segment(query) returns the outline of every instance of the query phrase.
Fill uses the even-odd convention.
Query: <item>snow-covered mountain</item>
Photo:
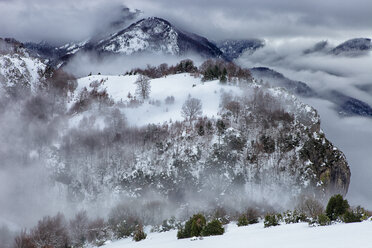
[[[203,56],[204,57],[219,57],[222,53],[216,46],[205,38],[197,35],[188,33],[181,31],[165,20],[157,17],[152,17],[143,19],[123,30],[117,33],[112,35],[106,39],[100,41],[94,48],[96,50],[101,52],[118,53],[128,55],[144,52],[149,53],[155,53],[175,55],[184,55],[190,53],[195,53]]]
[[[0,39],[0,91],[7,92],[10,94],[12,94],[14,88],[23,88],[27,90],[35,91],[44,75],[46,68],[46,66],[43,61],[30,55],[27,50],[23,47],[23,44],[15,40],[11,39]]]
[[[72,42],[59,47],[54,47],[43,42],[38,44],[30,43],[25,44],[26,47],[42,57],[50,59],[53,65],[57,65],[68,60],[76,54],[80,52],[92,52],[101,55],[113,55],[160,54],[179,56],[191,54],[195,54],[205,58],[220,58],[223,54],[219,48],[207,39],[201,36],[183,31],[177,28],[167,21],[163,19],[155,17],[151,17],[141,20],[120,31],[97,40],[96,38],[76,43]]]

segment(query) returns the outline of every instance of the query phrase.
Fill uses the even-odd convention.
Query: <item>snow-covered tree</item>
[[[188,119],[191,125],[192,120],[193,120],[199,116],[202,115],[202,104],[200,99],[194,98],[193,98],[189,95],[188,99],[185,101],[182,107],[181,114],[187,121]]]
[[[140,99],[144,100],[148,99],[151,91],[150,78],[146,76],[142,75],[141,74],[135,82],[136,86],[136,93]]]

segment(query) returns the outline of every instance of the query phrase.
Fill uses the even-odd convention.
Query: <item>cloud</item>
[[[124,4],[132,9],[139,9],[144,12],[143,16],[155,16],[162,17],[167,19],[182,29],[203,35],[210,39],[215,40],[230,38],[277,38],[300,37],[332,37],[343,39],[370,35],[370,17],[372,13],[372,2],[364,0],[347,1],[327,0],[302,1],[288,0],[279,1],[273,0],[236,0],[228,1],[216,0],[212,1],[202,0],[177,1],[169,0],[115,0],[111,1],[97,0],[85,0],[79,1],[67,0],[63,1],[51,0],[10,0],[6,1],[2,0],[0,4],[0,21],[2,25],[0,36],[14,37],[21,40],[49,40],[60,41],[83,40],[100,30],[107,30],[107,24],[122,16],[121,6]]]
[[[65,1],[49,0],[51,1],[39,0],[28,1],[24,0],[16,0],[12,1],[0,1],[0,20],[1,26],[0,37],[12,37],[24,41],[38,41],[45,40],[60,44],[71,41],[80,41],[111,29],[111,24],[117,21],[121,22],[124,28],[135,16],[119,1],[115,0],[109,2],[101,0],[91,1],[86,0],[78,1],[69,0]]]
[[[90,73],[96,74],[100,73],[106,75],[114,75],[123,74],[137,68],[146,68],[148,65],[153,66],[157,66],[163,63],[167,63],[169,65],[173,65],[178,64],[180,60],[185,59],[191,59],[194,61],[195,65],[199,66],[203,62],[203,58],[198,55],[194,54],[188,54],[182,57],[178,57],[170,55],[152,54],[139,54],[135,57],[127,56],[114,55],[102,57],[98,57],[97,54],[91,53],[78,53],[63,69],[77,77],[82,77],[86,76]]]
[[[137,6],[144,11],[145,15],[159,15],[167,18],[178,25],[194,32],[199,33],[213,39],[260,37],[268,38],[293,37],[328,37],[332,36],[345,38],[348,37],[368,35],[370,28],[370,21],[369,17],[372,13],[372,3],[364,0],[359,0],[351,2],[342,2],[334,0],[326,1],[317,0],[313,1],[302,1],[286,0],[282,1],[268,0],[237,0],[227,1],[217,0],[213,1],[201,0],[179,1],[163,0],[159,0],[155,2],[148,0],[139,0],[135,2],[127,1],[128,6]]]

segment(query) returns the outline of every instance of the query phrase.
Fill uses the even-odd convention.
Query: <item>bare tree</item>
[[[33,243],[31,238],[26,231],[27,230],[22,230],[19,235],[16,236],[14,240],[13,248],[36,248],[36,245]]]
[[[237,101],[229,101],[224,107],[231,112],[234,118],[234,120],[236,123],[239,117],[241,107],[239,102]]]
[[[82,246],[87,239],[88,228],[89,220],[86,211],[81,211],[76,214],[74,219],[70,220],[70,226],[69,224],[70,230],[70,235],[72,244],[77,247]]]
[[[68,247],[69,243],[69,238],[67,226],[65,218],[62,214],[59,213],[54,217],[47,216],[38,222],[37,226],[32,229],[30,235],[32,242],[37,247],[48,247],[61,248]]]
[[[151,91],[150,81],[149,77],[142,75],[141,74],[135,82],[136,86],[137,86],[136,91],[136,93],[140,99],[144,100],[148,99]]]
[[[317,201],[314,197],[302,197],[302,199],[300,199],[300,203],[298,204],[297,209],[301,212],[306,214],[306,215],[314,218],[320,214],[324,212],[324,207],[321,202]]]
[[[189,95],[188,99],[185,101],[182,107],[181,113],[183,117],[187,120],[189,120],[191,126],[191,124],[192,120],[196,119],[198,116],[202,115],[202,104],[200,99],[193,98]]]

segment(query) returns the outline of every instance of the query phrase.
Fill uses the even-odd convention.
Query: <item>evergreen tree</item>
[[[220,82],[222,83],[226,83],[227,81],[227,72],[226,68],[224,68],[222,73],[220,77]]]
[[[198,129],[198,134],[199,136],[203,136],[205,134],[204,127],[203,125],[200,125]]]
[[[333,196],[332,196],[329,201],[326,208],[326,214],[329,218],[331,220],[335,220],[339,217],[343,215],[347,211],[350,206],[349,207],[348,201],[343,199],[342,195],[338,194]]]
[[[223,225],[222,227],[222,223],[219,220],[215,219],[207,224],[203,230],[201,234],[202,234],[202,236],[222,235],[224,232],[225,231]]]
[[[211,121],[209,119],[208,122],[206,124],[206,128],[207,134],[212,134],[213,132],[213,126]]]

